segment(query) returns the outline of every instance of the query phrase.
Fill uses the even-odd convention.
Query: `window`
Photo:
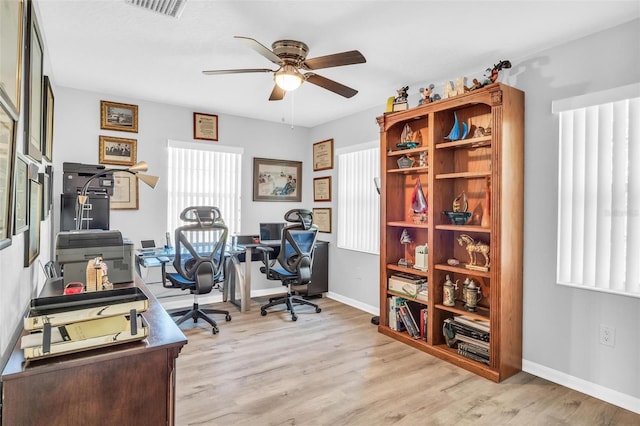
[[[218,207],[229,230],[229,234],[240,231],[241,207],[241,164],[243,149],[210,144],[180,142],[170,140],[168,147],[168,202],[167,229],[173,232],[181,223],[179,216],[184,208],[197,205]]]
[[[379,254],[379,228],[380,200],[373,180],[380,175],[380,156],[377,142],[373,142],[336,150],[338,170],[338,214],[337,243],[339,248],[361,251],[374,254]]]
[[[558,222],[557,278],[559,284],[640,297],[640,83],[629,86],[553,102],[553,112],[559,114],[560,128]]]

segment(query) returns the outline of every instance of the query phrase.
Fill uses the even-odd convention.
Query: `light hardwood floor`
[[[640,425],[639,415],[523,372],[498,385],[380,334],[370,322],[371,315],[329,299],[317,299],[323,311],[318,315],[310,306],[297,309],[299,320],[293,323],[286,311],[273,311],[261,318],[258,303],[253,301],[250,312],[240,313],[231,304],[221,303],[214,306],[229,310],[233,317],[231,323],[218,316],[220,334],[212,336],[210,327],[201,321],[194,325],[191,321],[180,326],[189,340],[177,360],[176,425],[499,425]]]

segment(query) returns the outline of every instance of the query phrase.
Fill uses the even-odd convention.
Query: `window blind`
[[[175,141],[169,141],[168,152],[168,178],[167,229],[173,232],[177,227],[182,225],[179,216],[183,209],[190,206],[214,206],[219,208],[230,235],[240,231],[241,211],[241,177],[242,149],[221,146],[209,147],[199,144]]]
[[[380,175],[380,159],[378,142],[355,146],[347,150],[337,150],[338,178],[338,215],[337,244],[339,248],[354,250],[375,254],[379,254],[379,228],[380,200],[374,184],[374,178]]]
[[[561,284],[640,297],[640,83],[607,91],[554,102],[553,111],[559,115],[559,170],[557,282]]]

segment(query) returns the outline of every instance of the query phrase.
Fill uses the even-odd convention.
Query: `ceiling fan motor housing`
[[[290,63],[300,65],[305,60],[309,50],[308,46],[303,42],[292,40],[279,40],[272,43],[272,49],[274,53],[286,63]]]

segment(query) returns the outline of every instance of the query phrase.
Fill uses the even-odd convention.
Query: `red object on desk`
[[[75,294],[82,293],[84,290],[84,284],[80,282],[71,282],[65,286],[63,293],[65,295]]]

